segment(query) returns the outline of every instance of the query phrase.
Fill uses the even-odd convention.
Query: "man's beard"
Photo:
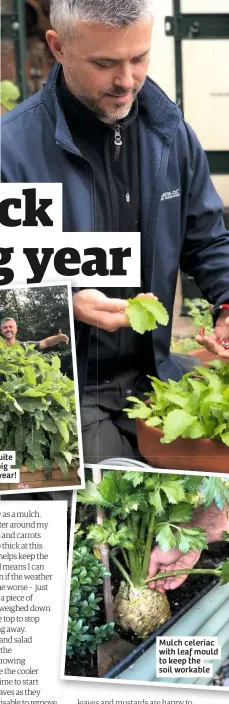
[[[96,114],[99,119],[105,120],[109,123],[113,124],[118,121],[128,116],[131,110],[137,95],[141,89],[143,85],[142,83],[138,88],[133,90],[133,98],[129,107],[121,106],[109,111],[102,109],[100,105],[100,99],[105,97],[108,95],[103,93],[96,99],[83,93],[83,92],[76,88],[71,79],[69,75],[65,75],[66,84],[71,92],[83,105]],[[121,88],[116,88],[115,96],[119,96],[122,97],[126,95],[126,91]],[[111,88],[111,92],[108,91],[109,95],[113,95],[115,93]]]

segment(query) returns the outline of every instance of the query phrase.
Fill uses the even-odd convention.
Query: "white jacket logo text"
[[[175,190],[174,189],[171,193],[170,191],[168,192],[163,193],[161,197],[161,201],[169,200],[171,199],[180,197],[180,190],[179,188]]]

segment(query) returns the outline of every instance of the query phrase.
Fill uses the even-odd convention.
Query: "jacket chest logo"
[[[161,197],[161,201],[170,200],[174,198],[180,198],[180,190],[178,187],[178,189],[171,191],[163,193]]]

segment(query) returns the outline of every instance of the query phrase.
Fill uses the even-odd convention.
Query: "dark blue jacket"
[[[142,106],[146,108],[138,118],[140,166],[141,201],[142,263],[146,291],[152,291],[162,301],[169,313],[170,325],[166,328],[160,326],[153,334],[145,334],[144,341],[148,353],[152,346],[158,376],[162,379],[180,379],[183,370],[179,359],[169,354],[174,300],[179,267],[195,278],[205,297],[218,308],[221,303],[229,300],[229,234],[225,229],[223,218],[223,205],[211,182],[206,157],[192,129],[183,119],[179,109],[151,79],[147,78],[139,97]],[[62,111],[57,99],[56,86],[60,70],[58,63],[52,71],[46,86],[4,117],[2,121],[2,169],[3,179],[9,182],[63,182],[63,231],[76,231],[76,248],[78,232],[87,231],[96,231],[93,179],[91,168],[73,142]],[[82,392],[86,371],[87,350],[90,332],[90,327],[80,323],[77,334],[79,383]]]

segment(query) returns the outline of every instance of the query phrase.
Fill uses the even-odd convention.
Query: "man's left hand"
[[[60,342],[64,342],[66,344],[70,343],[69,342],[69,337],[67,335],[63,334],[61,330],[59,330],[58,334],[57,338],[58,336],[58,341]]]
[[[206,336],[200,333],[195,338],[198,343],[206,348],[210,352],[219,357],[225,360],[229,360],[229,310],[221,310],[216,323],[215,329],[210,335]]]

